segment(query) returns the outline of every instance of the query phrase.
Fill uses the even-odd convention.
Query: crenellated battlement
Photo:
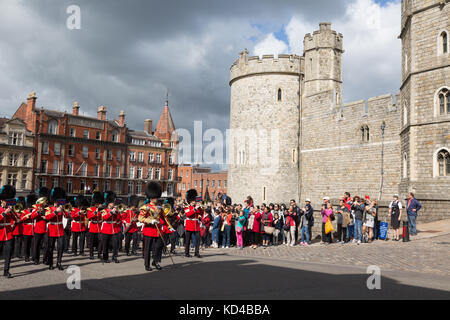
[[[320,30],[314,31],[312,37],[310,33],[306,34],[304,38],[304,51],[313,50],[323,48],[332,48],[343,52],[343,35],[331,29],[331,23],[320,23]]]
[[[237,79],[248,76],[258,74],[270,74],[268,73],[284,74],[299,75],[301,68],[301,60],[300,56],[294,55],[280,54],[276,59],[274,55],[263,55],[261,58],[257,56],[249,57],[247,49],[240,53],[239,57],[232,65],[230,69],[230,86]]]

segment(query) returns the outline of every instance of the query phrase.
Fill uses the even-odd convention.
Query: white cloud
[[[386,93],[396,93],[400,85],[401,42],[396,38],[400,32],[400,16],[401,4],[399,0],[382,5],[378,4],[373,0],[352,0],[347,7],[345,15],[332,21],[332,29],[344,35],[343,75],[344,85],[344,100],[349,101],[359,99],[366,99],[370,97]],[[320,21],[311,22],[296,13],[285,27],[288,43],[288,52],[303,55],[303,41],[305,34],[313,32],[318,29]],[[282,41],[275,39],[271,32],[266,38],[255,46],[255,54],[260,55],[270,53],[275,45],[284,49]]]
[[[269,54],[273,54],[278,57],[278,54],[286,53],[288,50],[288,45],[284,42],[276,38],[273,33],[270,33],[260,42],[256,44],[254,50],[254,54],[261,57],[263,55]]]

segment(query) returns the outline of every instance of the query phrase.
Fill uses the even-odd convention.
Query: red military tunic
[[[13,216],[13,218],[16,224],[16,226],[13,231],[13,236],[19,236],[23,235],[23,226],[20,222],[19,224],[21,213],[15,213],[14,211]]]
[[[103,220],[101,231],[102,234],[118,234],[121,230],[121,217],[120,213],[114,214],[112,213],[113,209],[106,209],[101,212],[101,213]]]
[[[23,209],[20,219],[21,223],[22,221],[23,231],[23,235],[28,236],[32,236],[34,231],[33,224],[33,219],[31,218],[31,214],[32,214],[30,209],[25,209],[24,211]]]
[[[152,237],[156,238],[160,236],[161,229],[164,227],[165,223],[161,216],[157,219],[152,219],[151,216],[151,211],[155,211],[159,209],[157,209],[155,204],[154,203],[150,203],[145,206],[147,210],[142,210],[142,207],[141,209],[139,217],[139,221],[143,223],[144,224],[143,229],[143,235],[148,237]],[[148,219],[153,220],[157,223],[148,223]],[[147,223],[145,222],[147,219]]]
[[[85,220],[86,216],[86,212],[82,211],[78,208],[74,208],[71,212],[72,221],[71,230],[73,232],[85,232],[86,230]]]
[[[0,207],[0,241],[4,242],[7,241],[11,240],[13,238],[12,225],[14,221],[13,214],[11,211],[7,213],[6,214],[6,209],[2,207]]]
[[[167,234],[171,234],[176,232],[176,230],[175,229],[170,229],[168,225],[165,224],[163,227],[163,232]],[[177,215],[175,221],[179,223],[180,219]],[[172,228],[173,228],[172,221],[169,221],[169,222],[172,226]],[[167,220],[170,219],[166,217]]]
[[[44,218],[45,212],[44,210],[44,214],[40,214],[38,210],[42,206],[38,204],[34,205],[33,206],[32,214],[30,219],[34,220],[34,233],[37,234],[43,234],[47,233],[47,222]]]
[[[99,212],[97,207],[94,206],[87,209],[87,216],[89,220],[89,232],[92,233],[100,233],[101,231],[101,225],[102,221],[101,212]]]
[[[48,233],[49,237],[60,237],[64,236],[63,216],[67,216],[63,209],[59,212],[56,211],[57,207],[52,206],[47,208],[45,218],[48,222]]]
[[[196,210],[194,206],[189,206],[185,208],[186,219],[185,220],[185,230],[188,231],[200,231],[200,222],[199,217],[201,217],[204,211],[200,209],[200,208]]]
[[[122,220],[126,225],[127,227],[130,223],[131,225],[128,232],[129,233],[134,233],[138,231],[137,222],[138,221],[132,221],[133,218],[137,218],[138,215],[132,210],[128,209],[122,215]]]

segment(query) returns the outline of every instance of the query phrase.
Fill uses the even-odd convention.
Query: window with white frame
[[[82,149],[82,154],[83,158],[88,158],[88,146],[83,146]]]
[[[99,175],[99,166],[100,165],[96,164],[94,166],[94,176],[98,177]]]
[[[23,166],[26,167],[28,166],[28,162],[30,158],[28,154],[24,154],[23,157]],[[1,165],[1,161],[0,159],[0,163]]]
[[[72,193],[72,181],[73,180],[69,179],[66,182],[66,192],[68,193]]]
[[[129,172],[129,178],[134,179],[135,175],[135,169],[134,167],[130,167]]]
[[[17,182],[17,174],[15,173],[12,173],[8,174],[8,177],[7,184],[15,187]]]
[[[68,148],[68,155],[73,157],[75,154],[75,150],[74,145],[69,145]]]
[[[47,160],[42,160],[41,163],[41,168],[40,172],[42,173],[46,173],[47,171]]]
[[[59,179],[57,178],[53,178],[52,181],[52,188],[56,188],[59,187]]]
[[[444,149],[439,151],[437,155],[438,169],[438,175],[441,176],[450,177],[450,153],[446,150]]]
[[[147,178],[149,179],[153,179],[153,168],[149,168],[148,171]]]
[[[118,132],[119,131],[116,130],[112,131],[111,138],[112,142],[118,142],[119,137]]]
[[[112,155],[112,151],[113,150],[109,149],[107,151],[107,160],[111,161],[113,157]]]
[[[129,160],[132,162],[136,161],[136,153],[133,151],[129,153]]]
[[[438,93],[438,99],[439,111],[439,115],[446,115],[450,114],[450,90],[447,88],[442,88]]]
[[[9,165],[12,166],[18,166],[18,163],[19,155],[14,153],[15,154],[11,153],[9,155]]]
[[[161,164],[161,154],[158,153],[156,156],[156,162],[159,164]]]
[[[134,194],[134,183],[131,181],[129,181],[128,184],[128,194]]]
[[[53,172],[51,173],[55,174],[58,174],[59,172],[59,162],[58,160],[54,160],[53,163]]]
[[[173,169],[169,169],[168,172],[168,180],[173,180]]]
[[[120,169],[122,169],[118,166],[117,168],[116,166],[116,175],[115,175],[118,179],[120,176]]]
[[[61,144],[59,143],[55,143],[54,146],[54,153],[57,157],[58,156],[61,154]]]
[[[84,129],[83,132],[83,138],[88,139],[89,137],[89,130]]]
[[[76,129],[72,127],[71,129],[70,127],[70,137],[75,137],[76,135]]]
[[[43,142],[42,147],[42,153],[47,155],[48,153],[49,155],[49,142],[45,141],[47,142]]]
[[[138,162],[143,162],[144,160],[144,153],[143,152],[139,152],[138,155]]]
[[[58,126],[58,122],[55,120],[50,120],[48,123],[48,133],[51,134],[56,135],[57,133]]]
[[[27,174],[23,173],[25,174],[22,174],[21,187],[22,190],[26,189],[27,179]]]
[[[16,145],[18,146],[23,145],[23,138],[22,140],[23,135],[20,133],[14,132],[10,132],[8,136],[8,144],[11,145]]]
[[[109,178],[111,175],[111,165],[107,165],[106,168],[105,176]]]
[[[136,179],[142,179],[142,168],[140,167],[138,167],[136,171]]]
[[[137,183],[136,186],[136,193],[137,195],[141,195],[142,193],[142,183]]]
[[[121,150],[117,150],[116,157],[118,162],[119,161],[120,163],[121,159],[121,153],[122,155]]]
[[[67,165],[67,174],[69,175],[73,175],[73,164],[72,162],[68,162]]]
[[[148,163],[153,163],[154,159],[154,153],[149,153],[148,156]]]
[[[96,148],[95,151],[95,159],[97,159],[97,160],[101,158],[100,151],[101,153],[100,148]]]
[[[86,163],[82,163],[80,166],[80,171],[79,169],[81,176],[87,176],[87,165]]]
[[[47,182],[46,178],[40,178],[39,181],[39,185],[40,189],[42,187],[46,187],[47,183]]]
[[[160,168],[156,168],[155,171],[155,180],[159,180],[160,178],[161,172]]]

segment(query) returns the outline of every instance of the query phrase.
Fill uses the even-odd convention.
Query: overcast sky
[[[279,53],[302,53],[304,35],[318,29],[319,22],[332,22],[332,28],[344,35],[344,103],[383,94],[398,92],[400,84],[400,56],[401,44],[397,37],[400,32],[400,0],[388,1],[360,0],[317,0],[313,1],[293,0],[219,0],[188,0],[170,1],[130,0],[126,1],[98,0],[0,0],[0,116],[10,116],[31,91],[36,91],[38,98],[37,106],[70,111],[74,101],[78,101],[84,114],[95,116],[98,106],[106,105],[109,118],[116,118],[120,110],[125,110],[127,126],[141,131],[145,117],[154,119],[154,127],[162,110],[167,87],[170,92],[169,103],[176,128],[192,129],[194,120],[203,120],[203,128],[217,128],[224,131],[229,126],[229,69],[241,50],[247,47],[251,55]],[[81,30],[69,30],[66,26],[68,5],[78,5],[81,10]]]

